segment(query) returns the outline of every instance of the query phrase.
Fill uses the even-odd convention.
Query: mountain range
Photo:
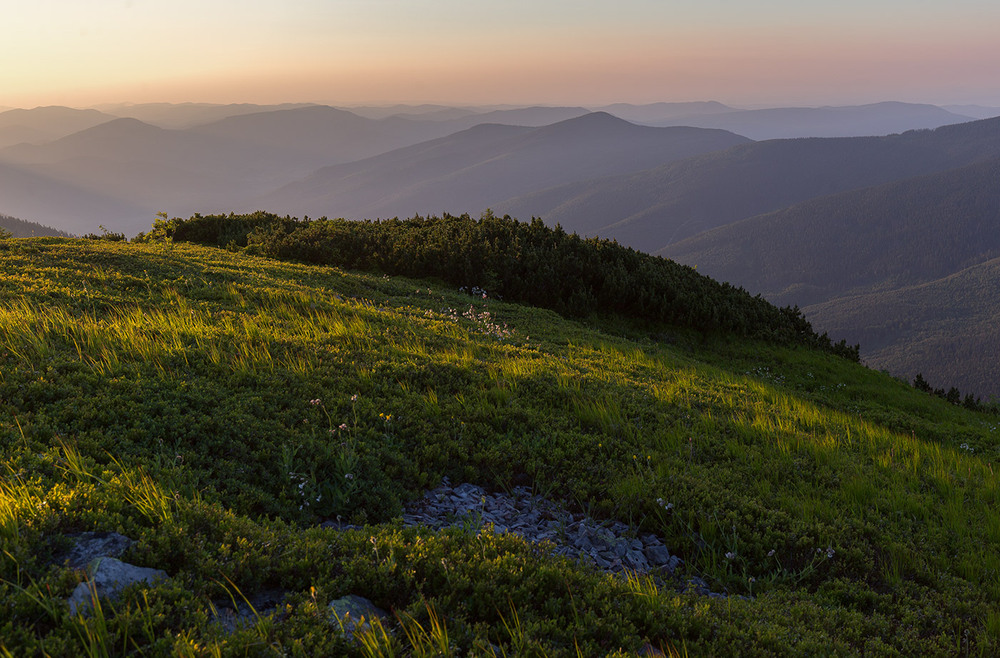
[[[670,244],[703,231],[822,196],[959,167],[1000,154],[1000,118],[880,137],[774,140],[750,143],[631,174],[579,181],[499,203],[495,209],[516,216],[535,215],[587,235],[601,235],[650,252],[660,252]]]
[[[920,371],[933,383],[958,385],[984,395],[1000,393],[991,371],[998,344],[989,278],[995,271],[998,199],[992,188],[1000,159],[1000,121],[994,108],[974,106],[947,107],[892,103],[850,107],[743,110],[713,102],[594,107],[453,107],[436,105],[339,108],[321,105],[120,105],[88,110],[41,108],[0,112],[0,211],[73,233],[94,232],[99,224],[130,235],[148,229],[155,212],[183,215],[268,208],[286,214],[356,218],[492,210],[526,219],[537,216],[583,235],[611,238],[642,251],[667,256],[777,302],[801,306],[810,320],[834,337],[860,343],[867,362],[909,378]],[[803,134],[810,137],[761,139]]]
[[[965,115],[932,105],[886,102],[859,106],[806,108],[799,107],[711,112],[648,119],[644,121],[653,125],[683,125],[730,130],[756,140],[819,137],[877,136],[916,129],[928,129],[985,117]]]
[[[540,128],[485,124],[445,137],[348,164],[324,168],[309,177],[256,200],[250,206],[280,208],[295,214],[326,215],[340,217],[388,217],[445,211],[478,213],[505,199],[568,182],[641,169],[749,142],[746,138],[725,131],[690,128],[657,128],[634,125],[605,113],[591,113]]]
[[[919,372],[929,379],[977,391],[997,392],[996,372],[1000,342],[1000,310],[996,298],[1000,261],[1000,156],[971,165],[874,187],[824,197],[708,231],[668,247],[662,253],[717,279],[735,282],[779,304],[799,304],[818,328],[864,346],[867,363],[912,378]]]

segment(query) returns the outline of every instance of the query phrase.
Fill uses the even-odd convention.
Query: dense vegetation
[[[1000,642],[1000,494],[991,464],[1000,456],[996,419],[954,406],[877,372],[813,348],[722,336],[674,344],[612,335],[543,310],[460,292],[453,285],[286,262],[188,244],[49,239],[0,240],[0,650],[15,655],[368,655],[332,625],[325,604],[348,593],[366,596],[404,621],[388,623],[382,653],[416,654],[404,632],[439,619],[447,627],[449,655],[600,655],[652,646],[689,655],[995,655]],[[729,599],[675,593],[676,581],[607,576],[466,520],[460,528],[441,532],[401,528],[396,518],[402,505],[445,477],[500,489],[522,484],[584,512],[658,534],[685,562],[681,579],[698,574]],[[64,601],[81,577],[61,563],[71,532],[119,530],[138,542],[122,559],[169,572],[170,580],[149,589],[132,588],[91,616],[71,615]],[[283,607],[230,636],[214,619],[219,602],[276,588],[286,593]],[[337,514],[366,528],[340,531],[314,525]]]
[[[506,300],[548,308],[570,317],[619,316],[650,324],[660,323],[716,334],[736,335],[817,346],[857,360],[857,349],[816,334],[795,307],[780,309],[729,284],[719,284],[690,268],[627,248],[607,240],[583,239],[558,227],[549,228],[536,218],[530,224],[486,213],[478,222],[465,215],[362,222],[323,219],[302,221],[261,212],[248,215],[196,215],[187,220],[162,218],[142,240],[170,239],[224,247],[247,247],[251,252],[280,258],[420,278],[432,277],[469,290],[479,289]]]

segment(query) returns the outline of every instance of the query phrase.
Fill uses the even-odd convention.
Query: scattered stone
[[[645,558],[652,564],[658,566],[664,566],[669,564],[672,556],[670,554],[668,549],[661,544],[655,544],[649,545],[644,549]]]
[[[71,569],[81,570],[87,568],[95,559],[107,557],[118,558],[135,542],[131,539],[116,532],[83,532],[66,535],[75,542],[64,559]]]
[[[278,589],[264,591],[250,596],[245,600],[240,599],[223,601],[213,601],[216,613],[216,622],[221,625],[226,634],[230,635],[239,629],[252,625],[257,619],[273,616],[280,613],[287,591]]]
[[[96,592],[97,598],[112,600],[125,588],[133,584],[142,582],[151,583],[168,577],[165,571],[135,566],[111,557],[103,557],[95,560],[88,569],[89,577],[87,581],[81,583],[75,588],[68,601],[71,613],[90,611],[93,604],[93,596]]]
[[[372,601],[357,595],[351,594],[330,602],[329,606],[333,622],[338,623],[347,639],[352,639],[355,631],[361,629],[370,628],[369,620],[376,617],[382,620],[388,619],[388,613],[374,605]]]
[[[629,570],[644,572],[655,570],[671,575],[682,562],[671,555],[663,542],[654,534],[631,537],[628,526],[619,521],[601,523],[583,514],[573,514],[553,503],[531,493],[527,486],[514,487],[510,495],[486,492],[483,488],[467,482],[453,487],[445,477],[442,485],[426,493],[424,498],[406,507],[403,516],[404,526],[424,525],[434,529],[456,526],[478,531],[491,524],[495,533],[507,531],[536,543],[548,542],[553,553],[591,563],[604,570],[618,572]]]

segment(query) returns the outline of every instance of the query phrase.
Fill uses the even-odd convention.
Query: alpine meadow
[[[86,238],[8,238],[0,242],[3,477],[0,487],[0,643],[6,655],[853,655],[994,655],[1000,641],[1000,494],[991,464],[998,456],[996,407],[960,407],[857,363],[857,349],[817,335],[796,309],[782,309],[661,258],[511,218],[428,217],[388,222],[309,221],[258,213],[157,220],[150,231],[128,242],[112,232]],[[626,557],[552,550],[570,534],[568,526],[537,543],[487,521],[487,498],[439,530],[400,517],[444,479],[504,495],[524,490],[609,528],[616,522],[633,542],[656,536],[675,558],[667,567],[630,568]],[[119,561],[158,574],[107,596],[69,564],[80,542],[115,533],[130,540]],[[363,623],[333,605],[347,596],[369,603]],[[82,585],[82,604],[65,604]]]
[[[993,0],[800,2],[507,0],[493,3],[447,0],[35,0],[4,5],[0,76],[0,658],[732,658],[1000,656],[1000,450],[1000,3]]]

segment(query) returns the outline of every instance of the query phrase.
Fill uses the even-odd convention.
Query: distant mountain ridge
[[[713,228],[803,202],[813,198],[945,170],[1000,156],[1000,118],[882,137],[775,140],[749,143],[635,173],[575,182],[497,203],[493,210],[521,217],[534,215],[587,235],[600,235],[654,253],[675,242]]]
[[[789,107],[718,112],[701,112],[684,116],[674,116],[651,120],[649,125],[686,125],[729,130],[756,140],[825,137],[881,136],[917,129],[931,129],[946,125],[970,121],[983,117],[963,115],[932,105],[891,102],[856,106],[826,107]]]
[[[48,106],[29,109],[11,109],[0,113],[0,148],[25,142],[40,143],[51,141],[114,119],[114,116],[91,109],[83,110],[59,106]]]
[[[912,378],[919,372],[929,380],[984,395],[1000,395],[996,373],[1000,357],[1000,305],[997,301],[1000,262],[1000,157],[973,165],[811,200],[782,210],[707,231],[659,252],[714,278],[740,285],[778,304],[797,304],[819,329],[862,345],[862,353],[869,364]]]
[[[325,215],[340,217],[387,217],[460,210],[478,213],[509,196],[519,195],[560,183],[637,169],[745,143],[749,140],[730,132],[690,128],[656,128],[639,126],[604,113],[591,113],[540,128],[529,128],[486,124],[440,139],[401,149],[359,162],[325,168],[307,178],[254,201],[256,207],[279,207],[294,214]]]
[[[40,224],[24,220],[11,216],[0,214],[0,228],[9,231],[13,237],[19,238],[26,237],[71,237],[68,233]]]

